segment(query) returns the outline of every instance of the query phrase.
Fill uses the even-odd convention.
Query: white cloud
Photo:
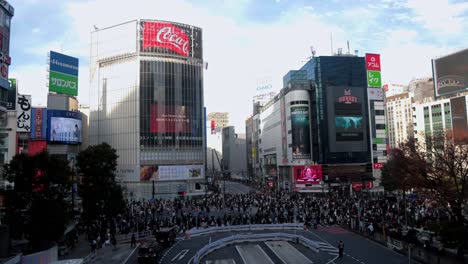
[[[468,26],[468,20],[461,15],[468,10],[468,2],[458,3],[451,3],[447,0],[428,1],[426,0],[409,0],[406,4],[407,7],[413,10],[416,16],[413,19],[414,22],[420,23],[427,29],[433,31],[437,34],[446,35],[463,34],[467,32],[463,29]]]
[[[250,0],[225,0],[219,10],[209,10],[194,6],[182,0],[134,0],[131,4],[119,5],[113,0],[92,0],[84,2],[68,2],[64,11],[70,18],[71,27],[64,30],[64,34],[39,47],[30,47],[27,53],[42,55],[51,49],[60,51],[62,46],[65,53],[80,57],[79,103],[88,103],[89,76],[90,32],[94,29],[93,25],[103,28],[138,18],[169,20],[198,26],[203,29],[203,37],[204,59],[209,62],[209,69],[204,73],[205,103],[208,112],[230,112],[230,123],[236,126],[236,131],[243,132],[245,119],[252,113],[252,98],[255,94],[258,81],[266,76],[271,77],[273,89],[277,91],[282,88],[282,78],[288,71],[301,67],[310,55],[310,46],[314,46],[318,55],[330,55],[330,33],[333,33],[334,48],[345,47],[348,38],[363,54],[365,46],[382,55],[382,72],[384,80],[406,83],[412,78],[430,75],[430,59],[444,53],[447,49],[419,43],[418,37],[419,32],[408,30],[392,30],[381,43],[386,43],[381,50],[368,36],[369,28],[375,27],[380,18],[379,13],[360,7],[342,12],[332,11],[316,14],[310,7],[284,10],[276,21],[269,24],[256,24],[239,18],[247,7]],[[25,65],[21,67],[13,67],[12,76],[16,75],[20,80],[20,91],[34,95],[33,102],[46,103],[46,67],[45,60],[43,65]],[[341,23],[336,26],[323,22],[330,17],[339,16]],[[419,7],[418,17],[428,13]],[[381,32],[388,32],[384,27]]]
[[[428,77],[432,77],[431,63],[431,59],[450,52],[448,48],[434,46],[427,44],[420,44],[417,40],[418,34],[416,31],[408,30],[396,30],[389,32],[386,45],[381,51],[382,76],[384,83],[396,83],[405,85],[409,83],[409,81],[415,78]]]

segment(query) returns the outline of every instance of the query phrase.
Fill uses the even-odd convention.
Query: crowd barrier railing
[[[206,228],[192,229],[188,231],[188,237],[194,237],[216,233],[223,232],[248,231],[271,230],[301,230],[305,227],[303,223],[287,223],[283,224],[263,224],[241,225],[219,226]]]
[[[284,240],[296,242],[300,243],[309,248],[319,254],[319,244],[316,242],[306,238],[300,235],[289,234],[285,233],[267,233],[265,234],[249,234],[235,235],[220,239],[206,245],[198,251],[193,258],[193,264],[199,264],[202,258],[208,254],[220,248],[233,244],[237,243],[250,242],[267,241]]]

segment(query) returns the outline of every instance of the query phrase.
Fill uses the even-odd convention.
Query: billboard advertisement
[[[378,88],[382,87],[381,72],[379,71],[367,71],[367,77],[368,87],[374,87]]]
[[[7,110],[14,110],[16,109],[16,105],[17,87],[17,80],[15,79],[9,79],[9,87],[7,97],[6,106]]]
[[[381,71],[380,62],[380,55],[378,54],[373,54],[367,53],[365,54],[366,70],[377,71]]]
[[[76,112],[60,110],[48,110],[47,113],[48,118],[47,135],[47,140],[50,142],[54,142],[66,144],[80,144],[82,141],[81,135],[82,127],[81,114],[80,112]]]
[[[466,100],[465,96],[461,96],[463,97],[451,98],[450,101],[451,105],[452,123],[453,137],[456,142],[468,142],[468,128],[467,111]]]
[[[310,131],[309,110],[309,106],[299,106],[297,107],[291,107],[291,119],[292,141],[292,155],[293,159],[311,159],[310,144]]]
[[[202,59],[201,29],[193,26],[172,22],[162,21],[141,21],[141,34],[142,38],[141,43],[141,51],[144,52],[159,53],[175,55],[185,57],[193,57]]]
[[[161,105],[155,104],[151,108],[151,115],[150,132],[155,133],[162,133],[173,132],[177,133],[182,132],[191,132],[191,128],[189,114],[185,106]]]
[[[17,123],[17,132],[28,132],[30,131],[31,123],[31,96],[29,95],[19,95],[18,93],[16,101]]]
[[[31,124],[30,137],[33,140],[46,140],[47,138],[47,109],[43,108],[32,108]]]
[[[149,181],[170,181],[179,180],[202,179],[204,176],[204,165],[177,165],[171,166],[149,165],[142,165],[140,169],[140,181],[146,182]]]
[[[293,167],[294,171],[294,177],[296,184],[314,184],[312,185],[320,184],[323,178],[322,171],[322,166],[320,165],[312,165],[310,166],[295,166]]]
[[[47,142],[44,140],[30,140],[29,143],[28,154],[29,156],[33,156],[45,150],[47,150]]]
[[[443,57],[433,60],[433,72],[434,76],[435,96],[438,97],[440,96],[463,91],[468,89],[468,49]]]
[[[335,116],[335,125],[337,133],[336,134],[336,141],[355,141],[363,139],[363,116]]]
[[[384,93],[383,89],[379,88],[369,88],[367,89],[368,95],[368,99],[371,100],[384,100]]]
[[[335,86],[329,88],[327,91],[327,111],[329,146],[331,152],[363,152],[368,151],[367,139],[368,131],[367,124],[368,124],[366,112],[367,104],[366,106],[365,94],[367,93],[367,89],[363,87],[347,87]]]
[[[78,58],[76,58],[66,55],[52,51],[50,51],[49,87],[49,91],[76,96],[78,95],[78,70],[79,62]]]

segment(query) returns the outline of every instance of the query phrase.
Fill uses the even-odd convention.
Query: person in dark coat
[[[131,241],[131,247],[135,247],[136,245],[136,239],[135,234],[132,234]]]
[[[342,258],[343,256],[344,248],[344,244],[342,240],[340,240],[338,246],[339,254],[339,258]]]

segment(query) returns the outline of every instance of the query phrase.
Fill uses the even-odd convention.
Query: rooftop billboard
[[[50,51],[50,58],[49,85],[49,91],[76,96],[78,95],[78,70],[79,62],[78,58],[76,58],[66,55],[52,51]]]
[[[142,37],[140,46],[142,52],[157,53],[161,53],[169,55],[176,55],[184,57],[191,57],[201,59],[202,57],[202,36],[201,29],[193,26],[173,22],[161,21],[142,20],[140,25],[141,27],[141,35]]]
[[[433,69],[435,92],[435,96],[437,97],[463,91],[468,89],[468,48],[459,52],[448,55],[444,57],[438,58],[433,60]]]

